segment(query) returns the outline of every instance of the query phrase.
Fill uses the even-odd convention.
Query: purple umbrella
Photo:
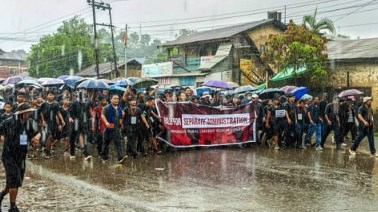
[[[350,89],[348,90],[343,91],[337,96],[342,97],[352,96],[359,95],[364,94],[364,93],[356,89]]]
[[[69,77],[71,76],[69,75],[63,75],[61,76],[60,76],[56,79],[64,80]]]
[[[64,84],[65,84],[63,80],[59,79],[49,79],[47,80],[42,82],[41,85],[45,87],[49,87],[60,86]]]
[[[284,94],[287,94],[292,93],[290,92],[297,88],[297,86],[285,86],[279,89],[284,92],[286,93]]]
[[[10,84],[17,84],[19,82],[23,80],[24,79],[20,76],[13,76],[8,78],[1,84],[5,85]]]
[[[203,86],[214,87],[212,88],[228,89],[232,89],[232,87],[226,82],[219,80],[210,80],[202,84]]]

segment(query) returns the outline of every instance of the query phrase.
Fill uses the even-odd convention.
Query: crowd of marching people
[[[109,90],[80,90],[66,89],[62,91],[58,89],[37,90],[34,86],[26,87],[5,94],[5,102],[0,117],[0,139],[4,142],[2,159],[6,172],[6,188],[0,192],[0,204],[6,194],[10,193],[11,207],[18,211],[15,202],[17,190],[21,185],[25,170],[25,158],[34,159],[41,157],[45,159],[52,159],[55,148],[63,146],[65,157],[75,160],[77,155],[81,155],[85,160],[89,160],[95,153],[105,164],[110,159],[109,146],[114,143],[117,163],[122,163],[128,157],[134,158],[151,154],[160,154],[161,152],[157,137],[164,129],[156,107],[155,97],[164,102],[175,102],[190,103],[215,107],[235,107],[248,104],[254,106],[256,133],[256,145],[264,144],[277,150],[284,148],[297,148],[304,149],[313,147],[317,150],[323,150],[328,137],[333,131],[332,141],[338,151],[347,145],[347,138],[350,132],[349,154],[354,155],[362,139],[367,136],[371,155],[378,156],[374,145],[372,97],[361,97],[356,102],[355,95],[341,98],[335,97],[329,103],[327,93],[321,99],[317,97],[297,100],[293,94],[284,95],[277,93],[271,98],[260,99],[258,94],[247,92],[240,94],[227,94],[217,91],[212,94],[205,92],[200,96],[195,94],[191,88],[167,89],[159,92],[158,87],[146,89],[142,91],[128,86],[117,92],[109,92]],[[315,132],[315,141],[311,140]],[[88,148],[92,146],[97,148]]]
[[[328,95],[324,94],[323,98],[316,97],[309,99],[295,99],[293,94],[282,95],[276,94],[270,99],[259,99],[258,95],[251,92],[235,95],[227,95],[221,92],[216,92],[211,95],[206,91],[200,96],[194,94],[193,90],[189,87],[180,89],[166,89],[158,94],[156,89],[148,88],[142,92],[127,86],[123,92],[95,91],[71,91],[67,89],[61,92],[56,89],[39,92],[32,87],[19,90],[15,95],[8,95],[0,119],[0,123],[13,115],[21,104],[29,104],[34,109],[30,124],[30,128],[40,136],[28,144],[29,150],[28,158],[33,159],[37,157],[38,149],[43,158],[50,159],[56,145],[62,140],[64,144],[64,155],[73,159],[77,158],[75,152],[80,151],[86,160],[90,159],[93,154],[87,147],[92,144],[96,146],[97,155],[105,162],[109,159],[109,145],[113,142],[115,146],[118,162],[122,163],[127,156],[136,157],[140,155],[146,155],[152,152],[161,153],[158,147],[157,135],[165,128],[161,125],[155,102],[155,97],[164,102],[188,102],[215,107],[222,106],[236,106],[250,103],[255,107],[257,132],[256,141],[258,145],[263,143],[277,150],[290,147],[303,149],[313,147],[317,150],[322,150],[329,135],[333,132],[332,140],[335,144],[337,150],[346,145],[346,139],[349,132],[353,145],[350,150],[351,154],[355,154],[356,149],[363,135],[368,137],[370,146],[371,154],[375,155],[375,151],[373,139],[373,116],[371,108],[371,97],[362,97],[356,102],[354,95],[346,98],[334,98],[332,102],[328,102]],[[315,141],[311,140],[315,133]]]

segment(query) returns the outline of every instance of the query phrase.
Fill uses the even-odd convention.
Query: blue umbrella
[[[202,96],[204,92],[209,92],[207,93],[212,94],[213,92],[213,91],[210,87],[202,86],[204,87],[200,87],[196,88],[196,91],[197,95]]]
[[[76,83],[80,80],[84,79],[83,78],[78,76],[71,76],[67,78],[64,81],[66,85],[72,88],[75,88],[76,87]]]
[[[125,89],[125,88],[118,86],[114,85],[110,85],[112,86],[109,86],[109,91],[122,91],[122,93]]]
[[[133,77],[129,77],[125,79],[128,80],[130,83],[130,85],[133,85],[135,81],[140,79],[141,78]]]
[[[131,85],[131,83],[128,79],[122,78],[119,78],[115,79],[114,85],[118,86],[125,87],[129,85]]]
[[[78,88],[87,89],[104,90],[108,89],[109,87],[109,85],[105,82],[101,80],[89,79],[80,83],[77,87]]]
[[[291,91],[292,95],[293,93],[296,99],[301,99],[301,97],[302,97],[306,94],[308,93],[309,89],[306,87],[299,87]]]

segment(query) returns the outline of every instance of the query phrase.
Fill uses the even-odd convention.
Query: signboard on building
[[[141,76],[142,78],[155,77],[163,77],[172,76],[173,74],[173,62],[165,62],[163,63],[151,64],[143,65],[142,68]]]
[[[213,57],[214,59],[214,56],[202,56],[201,59],[201,64],[205,63],[210,62]]]

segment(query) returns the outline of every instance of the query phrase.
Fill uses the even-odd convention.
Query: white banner
[[[249,126],[250,124],[250,116],[247,112],[242,114],[228,114],[210,115],[188,114],[182,114],[182,126],[184,129],[187,128],[219,128],[234,127]]]

